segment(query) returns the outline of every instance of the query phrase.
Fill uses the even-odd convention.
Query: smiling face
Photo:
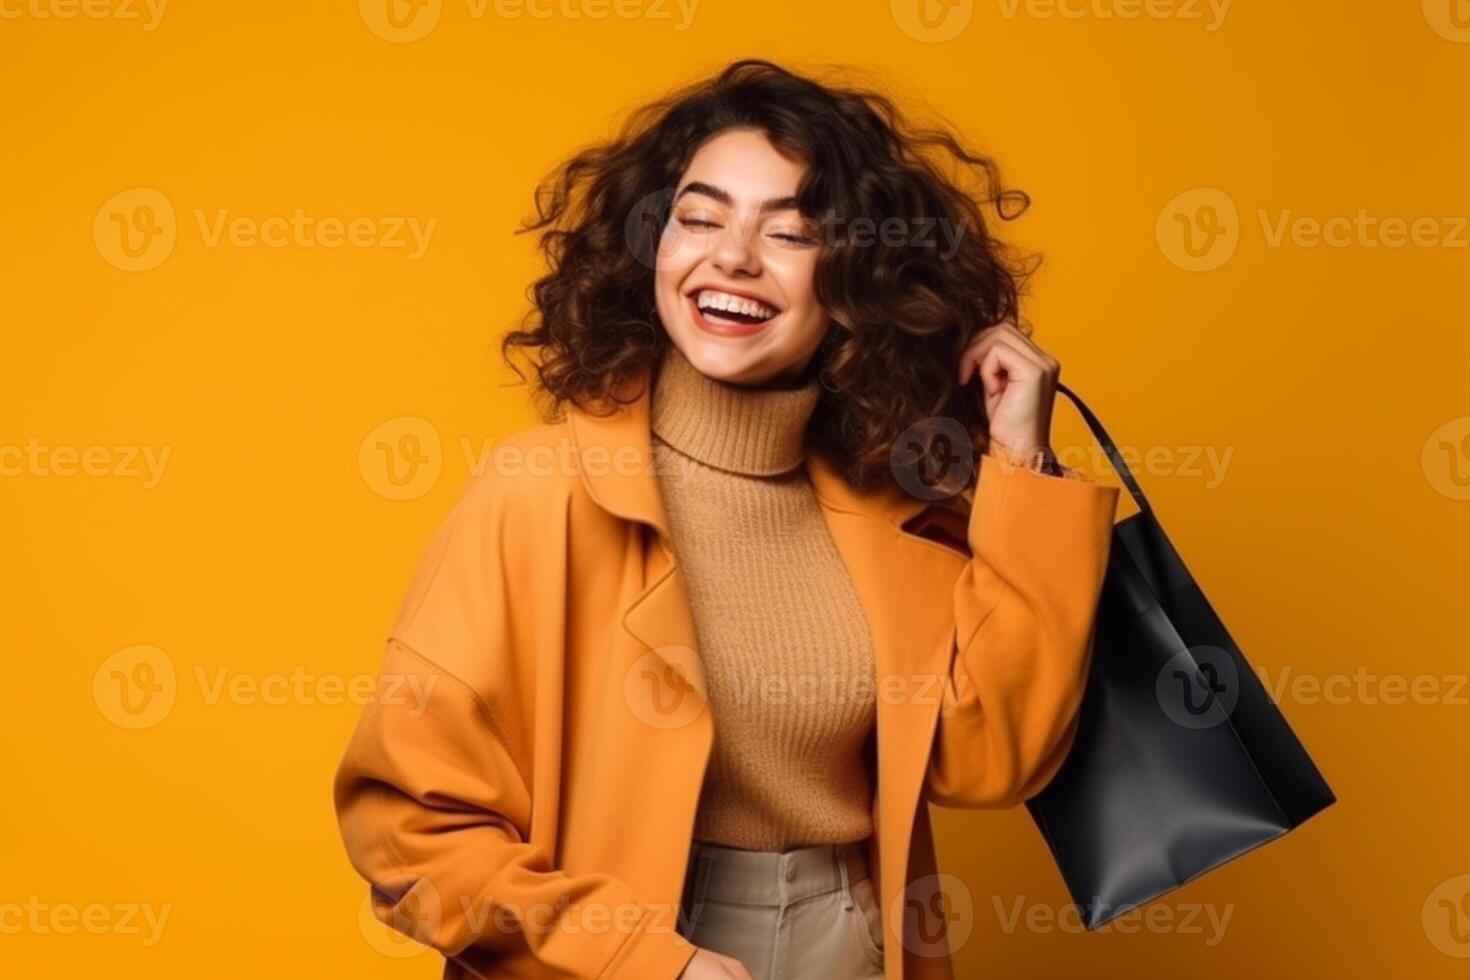
[[[816,298],[814,275],[820,247],[815,231],[800,215],[794,199],[806,171],[805,165],[781,155],[762,132],[737,128],[713,137],[696,152],[680,181],[658,253],[654,286],[658,315],[671,340],[697,369],[710,377],[742,384],[785,383],[803,371],[830,326],[829,314]]]

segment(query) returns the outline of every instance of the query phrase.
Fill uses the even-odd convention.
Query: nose
[[[716,268],[727,275],[753,277],[761,274],[761,262],[758,249],[752,247],[747,230],[741,223],[732,221],[723,231],[714,245],[711,255],[711,259]]]

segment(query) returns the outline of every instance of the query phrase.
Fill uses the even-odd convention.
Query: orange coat
[[[473,977],[674,980],[695,951],[676,931],[676,917],[714,722],[704,704],[695,630],[653,472],[645,375],[639,399],[607,418],[569,408],[567,419],[510,437],[468,488],[429,546],[389,635],[378,698],[366,707],[337,774],[334,797],[350,860],[374,888],[377,915],[446,955],[445,980]],[[804,465],[868,617],[877,661],[877,773],[869,853],[884,917],[886,980],[951,978],[943,917],[926,916],[937,871],[926,801],[957,808],[1014,806],[1043,787],[1064,758],[1075,729],[1118,490],[1091,482],[1039,475],[986,455],[969,518],[892,489],[858,494],[815,452]]]

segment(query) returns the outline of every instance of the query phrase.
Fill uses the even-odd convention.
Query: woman
[[[551,271],[536,284],[530,322],[504,339],[504,350],[529,349],[553,421],[512,437],[471,484],[428,550],[389,637],[380,698],[367,708],[338,774],[336,802],[351,860],[372,885],[378,916],[446,954],[446,977],[581,977],[614,980],[950,977],[926,802],[963,807],[1010,807],[1038,791],[1060,766],[1073,734],[1117,493],[1058,467],[1047,443],[1058,364],[1015,325],[1022,268],[989,233],[978,199],[1001,210],[1024,199],[1000,188],[994,166],[943,132],[912,129],[882,96],[820,84],[765,62],[747,61],[639,113],[618,139],[573,157],[540,193],[536,222]],[[973,197],[940,167],[943,156],[985,178]]]

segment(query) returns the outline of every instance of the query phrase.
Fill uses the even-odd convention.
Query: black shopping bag
[[[1097,615],[1094,651],[1073,748],[1053,781],[1026,804],[1052,852],[1089,930],[1293,829],[1335,801],[1335,797],[1172,546],[1127,465],[1095,415],[1065,385],[1058,388],[1075,405],[1141,511],[1117,524]]]

